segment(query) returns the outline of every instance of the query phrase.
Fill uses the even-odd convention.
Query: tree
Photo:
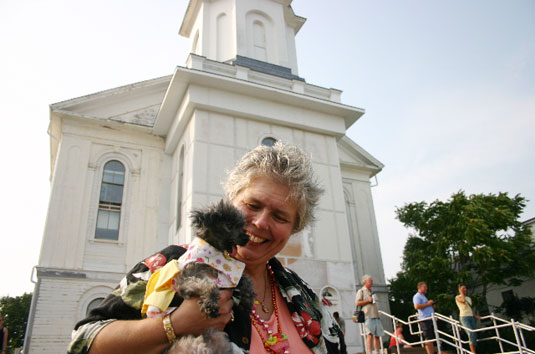
[[[417,281],[427,281],[432,298],[437,301],[437,311],[447,314],[452,314],[457,312],[453,297],[457,292],[457,284],[464,283],[472,290],[478,290],[474,297],[475,306],[479,303],[486,309],[486,295],[491,287],[497,285],[520,286],[523,277],[533,276],[535,268],[535,247],[529,228],[520,222],[519,218],[525,205],[525,199],[519,195],[511,198],[506,193],[466,195],[461,190],[445,202],[437,200],[429,204],[425,202],[415,202],[396,209],[397,218],[412,231],[405,245],[401,272],[390,282],[390,296],[393,308],[403,315],[409,311],[413,314],[412,297],[416,290]]]
[[[7,296],[0,298],[0,313],[5,317],[4,325],[8,330],[8,353],[12,352],[14,348],[22,347],[23,345],[27,321],[31,303],[32,294],[24,293],[22,296],[12,297]]]

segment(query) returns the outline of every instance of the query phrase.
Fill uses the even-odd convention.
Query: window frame
[[[108,152],[100,156],[95,163],[88,166],[93,169],[93,184],[91,202],[91,211],[88,220],[88,241],[91,243],[108,243],[120,245],[124,243],[124,235],[126,231],[129,208],[128,202],[129,198],[128,193],[130,180],[132,171],[131,162],[127,157],[121,154]],[[98,217],[100,206],[100,195],[102,187],[105,165],[111,161],[116,161],[122,164],[124,171],[124,177],[119,219],[119,230],[117,239],[112,239],[96,238]]]
[[[93,238],[100,241],[110,241],[117,242],[119,239],[121,228],[121,223],[124,201],[124,196],[126,176],[126,168],[123,162],[116,159],[109,159],[102,164],[99,193],[98,196],[98,204],[95,222],[95,230]],[[113,213],[118,213],[117,230],[116,228],[117,238],[97,237],[99,216],[104,214],[104,212]],[[105,178],[106,167],[112,163],[118,163],[122,168],[122,185],[114,181],[106,181]],[[102,198],[103,189],[105,185],[114,186],[121,186],[120,195],[120,203],[113,200],[109,200],[103,201]],[[111,230],[108,227],[107,230]],[[109,227],[109,220],[108,225]]]

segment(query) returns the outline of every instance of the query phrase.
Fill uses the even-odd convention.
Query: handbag
[[[365,322],[365,318],[364,311],[363,312],[360,306],[357,306],[357,307],[353,315],[353,322],[358,323],[363,323]]]

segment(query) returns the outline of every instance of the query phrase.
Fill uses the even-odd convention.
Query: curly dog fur
[[[228,340],[226,333],[217,330],[213,328],[209,328],[204,334],[197,336],[187,336],[183,337],[179,340],[169,349],[168,354],[226,354],[233,353],[232,345]]]
[[[220,202],[203,209],[196,209],[191,213],[192,223],[196,236],[202,239],[221,252],[231,253],[238,246],[244,246],[250,238],[244,233],[245,221],[243,214],[230,203],[221,200]],[[187,264],[179,275],[178,280],[179,295],[184,298],[199,297],[199,303],[202,311],[208,316],[214,318],[219,316],[219,289],[214,280],[218,275],[217,270],[204,263],[195,262]],[[176,353],[233,353],[221,345],[221,335],[211,330],[202,336],[195,337],[189,336],[181,338],[173,347]],[[255,296],[252,282],[246,275],[242,275],[237,287],[233,289],[233,297],[238,306],[247,312],[251,310]],[[211,351],[204,349],[207,345]],[[228,340],[223,336],[229,346]]]

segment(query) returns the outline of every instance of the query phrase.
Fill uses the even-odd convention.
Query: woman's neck
[[[254,290],[256,294],[257,306],[256,313],[264,320],[269,320],[274,310],[274,306],[272,296],[272,286],[276,285],[272,285],[270,279],[266,265],[264,264],[253,268],[247,267],[244,272],[250,277],[253,283]]]
[[[256,286],[256,284],[262,285],[264,280],[266,270],[266,266],[265,264],[261,264],[259,265],[251,266],[247,266],[244,271],[244,273],[248,275]]]

